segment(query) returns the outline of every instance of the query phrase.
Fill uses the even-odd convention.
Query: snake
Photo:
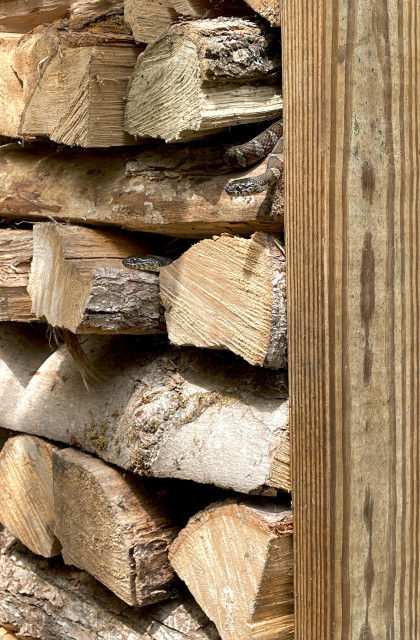
[[[241,145],[232,146],[227,149],[224,155],[225,163],[232,167],[239,168],[244,168],[253,165],[265,157],[270,154],[266,171],[260,175],[242,178],[229,182],[225,189],[230,197],[250,195],[264,191],[278,180],[283,170],[284,165],[283,156],[283,128],[282,121],[278,120],[271,125],[253,139]]]
[[[149,254],[151,255],[139,256],[132,256],[122,259],[123,266],[133,269],[141,271],[154,272],[160,272],[161,268],[167,266],[173,262],[173,259],[165,256],[155,255]]]

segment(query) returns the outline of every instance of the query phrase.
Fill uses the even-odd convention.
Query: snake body
[[[252,165],[261,160],[269,154],[270,156],[266,170],[263,174],[251,177],[247,177],[231,181],[225,188],[226,192],[232,197],[242,195],[250,195],[264,191],[278,180],[283,170],[283,129],[282,122],[279,120],[271,125],[252,140],[244,144],[230,147],[225,153],[224,158],[226,163],[230,166],[240,168],[244,168]]]
[[[173,259],[165,256],[153,255],[147,255],[145,256],[131,256],[123,259],[122,262],[124,266],[133,269],[141,271],[154,272],[160,272],[161,268],[167,266],[173,262]]]

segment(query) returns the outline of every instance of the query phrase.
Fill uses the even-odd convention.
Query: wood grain
[[[419,219],[419,5],[413,0],[397,3],[383,0],[338,2],[284,2],[282,20],[284,63],[286,187],[287,208],[288,302],[291,392],[292,480],[295,521],[296,640],[365,639],[410,640],[418,637],[420,601],[418,597],[420,512],[419,489]]]

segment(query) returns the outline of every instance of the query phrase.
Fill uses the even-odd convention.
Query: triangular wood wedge
[[[1,0],[0,5],[0,30],[19,33],[24,33],[33,29],[39,25],[48,22],[52,22],[65,16],[71,3],[71,0]]]
[[[7,440],[0,453],[0,522],[5,526],[35,553],[39,554],[45,557],[50,557],[60,553],[60,544],[54,534],[54,517],[52,463],[52,456],[58,447],[31,435],[20,435]]]
[[[87,571],[130,605],[147,605],[173,596],[173,572],[168,561],[168,547],[179,529],[168,515],[164,492],[148,488],[140,478],[136,478],[98,459],[73,449],[65,449],[54,455],[53,466],[56,533],[61,542],[64,561]]]
[[[211,20],[199,20],[169,27],[159,39],[150,44],[139,59],[129,84],[125,114],[125,128],[130,134],[141,138],[149,136],[163,139],[167,142],[200,138],[235,125],[279,118],[282,110],[282,92],[272,72],[281,65],[278,37],[261,21],[237,18],[218,18]]]
[[[150,245],[134,235],[110,231],[106,232],[51,223],[35,225],[33,233],[33,259],[28,289],[32,302],[32,310],[38,318],[45,318],[51,326],[68,329],[74,333],[158,333],[165,331],[163,312],[159,295],[158,274],[132,270],[123,267],[121,259],[130,255],[142,255],[153,252]]]
[[[276,504],[233,499],[213,504],[191,519],[171,546],[169,555],[172,566],[186,584],[197,601],[216,626],[223,640],[290,640],[294,637],[293,618],[293,564],[292,541],[292,512]]]
[[[285,367],[287,362],[286,273],[285,252],[277,236],[262,233],[256,233],[249,239],[224,235],[199,242],[186,252],[176,261],[161,271],[160,278],[161,297],[166,310],[165,314],[169,338],[173,344],[222,349],[229,349],[252,364],[274,368]]]
[[[13,68],[23,85],[25,102],[18,133],[23,137],[46,137],[56,142],[74,146],[89,147],[102,147],[117,146],[136,143],[123,130],[124,98],[128,82],[141,49],[133,41],[131,37],[123,35],[67,32],[51,26],[41,27],[22,37],[14,53]]]

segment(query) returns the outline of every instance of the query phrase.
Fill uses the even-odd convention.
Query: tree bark
[[[123,131],[124,98],[128,81],[141,49],[134,44],[131,37],[117,34],[75,33],[49,26],[38,28],[32,33],[22,37],[14,52],[13,68],[23,86],[24,107],[19,126],[19,135],[25,137],[45,137],[62,144],[85,147],[105,147],[132,144],[136,142]]]
[[[195,244],[176,261],[160,272],[161,297],[166,310],[165,315],[169,338],[172,344],[231,350],[252,364],[274,368],[286,367],[287,361],[286,276],[284,249],[276,237],[266,234],[256,233],[249,239],[224,235]]]
[[[8,137],[18,137],[20,120],[20,116],[24,106],[22,88],[21,84],[12,67],[13,55],[20,36],[19,34],[10,33],[0,34],[0,112],[1,116],[0,121],[0,135]],[[0,21],[2,10],[0,7]]]
[[[0,4],[0,30],[6,32],[14,32],[22,34],[33,29],[40,24],[57,20],[65,16],[71,3],[71,0],[23,0],[3,0]]]
[[[170,560],[177,573],[186,583],[194,597],[216,626],[223,640],[292,640],[294,636],[293,613],[293,561],[292,538],[292,512],[274,503],[251,502],[232,499],[212,505],[191,519],[170,548]]]
[[[211,20],[200,20],[185,24],[172,26],[156,41],[150,44],[138,61],[129,83],[124,123],[125,130],[134,136],[161,138],[168,142],[197,139],[235,125],[279,118],[282,110],[281,88],[275,84],[275,76],[268,74],[281,64],[277,38],[262,22],[236,18],[220,18]]]
[[[27,289],[30,267],[33,251],[33,240],[32,231],[27,231],[11,229],[0,229],[0,322],[9,321],[27,322],[37,320],[36,316],[31,311],[31,301]]]
[[[100,33],[109,33],[131,35],[131,29],[124,19],[124,4],[123,0],[80,0],[72,2],[69,13],[69,26],[71,30],[76,30]]]
[[[266,369],[256,369],[229,353],[201,352],[195,349],[177,349],[151,343],[150,337],[139,338],[98,336],[87,339],[82,346],[99,379],[92,381],[90,391],[85,389],[79,372],[70,354],[63,347],[48,357],[48,345],[31,337],[35,331],[2,324],[0,345],[0,396],[2,400],[1,426],[45,436],[53,440],[74,444],[130,471],[156,477],[172,477],[213,484],[245,493],[290,488],[288,413],[287,396],[284,374]]]
[[[173,573],[168,560],[168,547],[180,529],[169,515],[166,492],[148,487],[140,478],[129,475],[96,458],[73,449],[65,449],[54,455],[53,464],[55,531],[62,545],[62,555],[65,562],[87,571],[128,604],[143,606],[169,598],[174,594]]]
[[[121,259],[130,255],[142,255],[153,253],[153,248],[142,239],[128,234],[108,232],[51,223],[35,225],[33,235],[33,259],[28,289],[32,302],[32,309],[38,318],[44,317],[51,326],[68,329],[74,333],[159,333],[165,330],[163,310],[159,294],[158,274],[129,270],[122,265]]]
[[[36,220],[53,217],[57,220],[96,225],[117,225],[128,229],[192,238],[207,237],[226,231],[247,234],[257,230],[278,232],[283,227],[283,210],[271,211],[271,193],[232,199],[225,193],[224,188],[230,180],[241,175],[252,175],[261,171],[261,166],[248,172],[233,173],[223,162],[223,147],[219,144],[215,146],[194,145],[189,147],[167,146],[142,151],[121,149],[116,156],[114,151],[58,150],[39,145],[30,145],[23,150],[17,145],[8,145],[0,150],[0,215],[9,218]]]
[[[0,522],[5,526],[35,553],[39,554],[45,557],[50,557],[60,553],[61,546],[54,533],[54,513],[52,463],[52,456],[57,447],[38,438],[28,435],[19,435],[7,440],[0,453]]]
[[[0,535],[0,619],[22,637],[39,638],[43,640],[97,640],[103,638],[109,640],[220,640],[219,636],[214,626],[190,596],[181,591],[176,599],[140,610],[129,607],[88,574],[73,567],[64,567],[60,559],[47,560],[37,557],[17,543],[5,529]]]
[[[135,40],[142,43],[148,43],[158,38],[173,23],[183,19],[214,18],[220,16],[244,16],[252,13],[248,5],[241,0],[162,0],[158,3],[148,0],[124,0],[124,12],[126,21],[130,24]]]

